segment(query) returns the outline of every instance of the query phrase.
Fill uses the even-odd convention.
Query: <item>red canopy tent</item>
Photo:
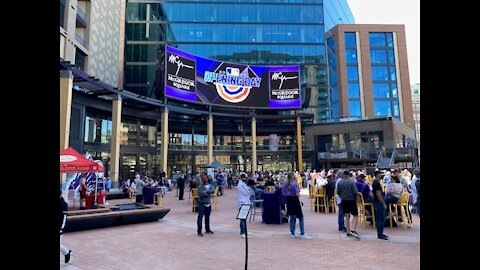
[[[95,193],[95,197],[94,202],[97,203],[97,189],[98,177],[97,172],[104,172],[104,167],[101,165],[93,161],[87,159],[70,146],[66,149],[60,151],[60,173],[68,173],[91,172],[96,172]]]
[[[104,167],[95,162],[89,160],[84,157],[74,149],[70,147],[61,151],[60,152],[60,173],[67,173],[90,172],[104,172]]]

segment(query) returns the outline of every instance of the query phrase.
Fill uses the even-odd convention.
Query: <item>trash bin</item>
[[[92,194],[87,195],[85,199],[85,208],[88,209],[92,209],[92,205],[94,201],[95,195],[94,197],[94,193],[90,193]]]
[[[105,204],[106,192],[103,191],[97,194],[97,203],[100,204]]]

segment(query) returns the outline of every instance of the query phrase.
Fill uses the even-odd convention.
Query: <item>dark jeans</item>
[[[375,215],[375,224],[377,232],[377,236],[379,236],[383,235],[384,226],[386,217],[385,212],[386,212],[384,207],[383,204],[377,201],[373,203],[374,207]]]
[[[179,186],[179,200],[183,200],[184,192],[184,186]]]
[[[246,234],[246,220],[240,219],[240,234]]]
[[[232,187],[233,180],[227,180],[228,189],[231,189]]]
[[[136,202],[138,203],[142,203],[143,201],[143,195],[136,195]]]
[[[338,225],[339,231],[345,230],[346,229],[345,224],[344,218],[345,216],[343,210],[341,202],[339,205],[338,203]]]
[[[203,204],[199,203],[198,205],[198,209],[197,228],[197,233],[201,233],[202,231],[202,219],[204,215],[205,217],[205,227],[206,231],[210,231],[210,221],[211,205],[209,206],[208,207]]]

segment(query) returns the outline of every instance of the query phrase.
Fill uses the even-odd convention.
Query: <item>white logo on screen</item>
[[[226,73],[227,75],[238,76],[240,75],[240,70],[237,68],[227,67],[226,69]]]
[[[175,74],[175,76],[177,76],[179,71],[181,67],[190,68],[188,69],[192,69],[195,67],[190,66],[185,64],[181,61],[179,56],[171,54],[168,60],[169,62],[177,65],[177,70]]]
[[[279,88],[280,89],[281,89],[284,81],[287,80],[294,79],[298,78],[298,76],[288,77],[283,75],[282,72],[275,72],[272,76],[272,80],[281,80],[281,82]]]

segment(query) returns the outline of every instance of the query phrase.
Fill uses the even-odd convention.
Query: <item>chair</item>
[[[198,192],[198,188],[192,188],[191,192],[192,194],[192,212],[195,212],[195,209],[198,208],[198,201],[199,197]]]
[[[218,193],[219,187],[217,187],[219,186],[215,187],[214,192],[212,195],[212,200],[214,205],[214,209],[217,209],[218,199]]]
[[[331,211],[333,213],[337,213],[336,194],[337,196],[336,191],[335,192],[332,198],[328,201],[329,207],[329,211],[330,213],[330,206],[332,210]],[[328,200],[328,197],[327,198]]]
[[[412,220],[410,214],[408,210],[408,202],[410,194],[407,192],[403,192],[401,195],[400,199],[397,203],[393,204],[389,204],[390,218],[390,228],[392,228],[392,220],[394,216],[397,223],[398,225],[399,219],[399,211],[401,212],[401,216],[402,222],[404,226],[404,230],[406,230],[407,224],[407,222],[410,229],[412,226]],[[392,205],[395,207],[395,213],[392,212]]]
[[[129,198],[133,204],[134,201],[135,202],[136,197],[135,193],[135,189],[134,188],[130,188],[128,192],[129,192]]]
[[[251,200],[251,209],[249,222],[251,222],[252,220],[252,215],[253,217],[253,222],[254,221],[256,214],[262,214],[263,204],[263,199],[256,199],[255,192],[256,191],[251,190],[250,198]],[[257,203],[260,204],[260,210],[258,213],[257,208]]]
[[[309,187],[309,198],[312,199],[313,197],[314,191],[315,193],[316,185],[312,183],[311,183]],[[313,208],[313,203],[312,206]]]
[[[372,218],[372,223],[375,229],[375,215],[374,210],[373,203],[365,203],[363,197],[362,193],[359,192],[358,191],[356,200],[358,209],[359,209],[359,216],[363,222],[363,225],[365,229],[366,227],[366,218]],[[371,208],[370,215],[367,215],[366,210],[366,206],[372,207]]]
[[[166,202],[165,195],[163,191],[163,189],[159,189],[159,191],[158,192],[154,194],[153,203],[160,206],[166,207]]]
[[[313,205],[313,209],[315,210],[315,207],[319,207],[319,213],[320,211],[320,207],[324,207],[326,213],[328,214],[328,202],[325,188],[321,187],[322,188],[315,188],[315,190],[311,199],[312,202],[314,202],[310,204]]]

